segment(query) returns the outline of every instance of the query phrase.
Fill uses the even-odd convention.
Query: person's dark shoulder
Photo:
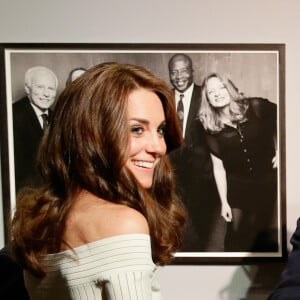
[[[198,92],[200,96],[201,95],[202,89],[203,88],[199,85],[195,83],[194,84],[194,89],[193,87],[194,93],[196,90],[197,94]]]
[[[254,112],[256,116],[261,117],[272,116],[270,115],[275,116],[277,111],[277,105],[269,100],[265,98],[259,97],[250,97],[252,98],[247,98],[243,100],[241,101],[243,101],[249,106],[250,110]]]
[[[13,103],[12,108],[13,106],[13,113],[17,113],[23,111],[25,106],[28,104],[29,104],[29,100],[26,96],[22,98]]]
[[[271,293],[267,299],[270,300],[295,300],[300,299],[300,217],[297,221],[297,227],[290,241],[293,247],[292,251],[289,255],[288,260],[284,269],[281,275],[281,279],[277,285]]]
[[[0,250],[0,266],[1,264],[0,273],[0,299],[10,299],[29,300],[27,292],[24,285],[23,275],[23,271],[21,267],[16,263],[12,257],[10,247],[6,246]]]
[[[202,89],[201,85],[194,83],[194,87],[201,90]]]
[[[243,101],[248,104],[248,105],[253,107],[256,108],[267,106],[276,106],[276,104],[272,102],[268,99],[261,97],[250,97],[242,100],[240,101]]]

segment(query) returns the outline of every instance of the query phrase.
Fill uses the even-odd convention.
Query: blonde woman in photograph
[[[229,77],[218,74],[211,74],[205,78],[202,87],[202,100],[199,113],[200,120],[206,132],[206,137],[213,164],[213,169],[221,203],[221,215],[227,223],[227,231],[225,241],[225,251],[267,252],[278,250],[278,245],[275,224],[273,224],[276,213],[277,185],[277,150],[276,146],[277,136],[277,105],[263,98],[250,98],[241,93]]]

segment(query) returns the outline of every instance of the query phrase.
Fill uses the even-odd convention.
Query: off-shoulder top
[[[41,279],[35,277],[27,271],[24,272],[25,285],[31,300],[65,299],[88,300],[98,299],[113,300],[147,300],[151,299],[156,300],[162,299],[159,286],[156,280],[155,272],[156,267],[152,260],[151,249],[150,236],[146,234],[125,234],[106,238],[82,245],[73,249],[53,254],[46,255],[42,260],[42,264],[46,272],[46,276]]]

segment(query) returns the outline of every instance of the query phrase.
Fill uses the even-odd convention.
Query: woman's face
[[[144,188],[149,188],[152,186],[154,169],[160,159],[166,152],[166,145],[164,136],[165,130],[165,115],[161,101],[156,94],[148,90],[140,88],[134,91],[129,94],[128,101],[127,115],[130,132],[129,155],[126,166],[133,174],[139,182]]]
[[[229,94],[227,89],[220,79],[216,77],[212,77],[208,79],[206,86],[206,94],[209,102],[213,107],[218,108],[223,108],[229,105],[231,101],[231,98]]]

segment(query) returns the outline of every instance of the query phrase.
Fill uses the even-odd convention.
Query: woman
[[[263,98],[246,98],[237,88],[229,78],[216,74],[211,74],[203,81],[202,100],[199,115],[200,120],[206,132],[206,136],[211,155],[213,166],[213,170],[221,202],[221,215],[228,223],[228,230],[225,241],[225,251],[277,251],[277,243],[272,238],[272,219],[275,215],[277,192],[277,173],[276,128],[277,114],[276,105]]]
[[[31,299],[160,299],[160,291],[155,279],[155,265],[164,265],[171,259],[172,255],[181,245],[182,230],[185,214],[174,192],[173,176],[166,154],[179,146],[181,141],[181,135],[173,102],[172,93],[165,83],[141,67],[111,63],[104,63],[90,69],[65,89],[56,104],[54,118],[41,144],[39,158],[44,184],[40,189],[24,191],[19,197],[12,225],[12,246],[17,259],[25,269],[25,284]]]

